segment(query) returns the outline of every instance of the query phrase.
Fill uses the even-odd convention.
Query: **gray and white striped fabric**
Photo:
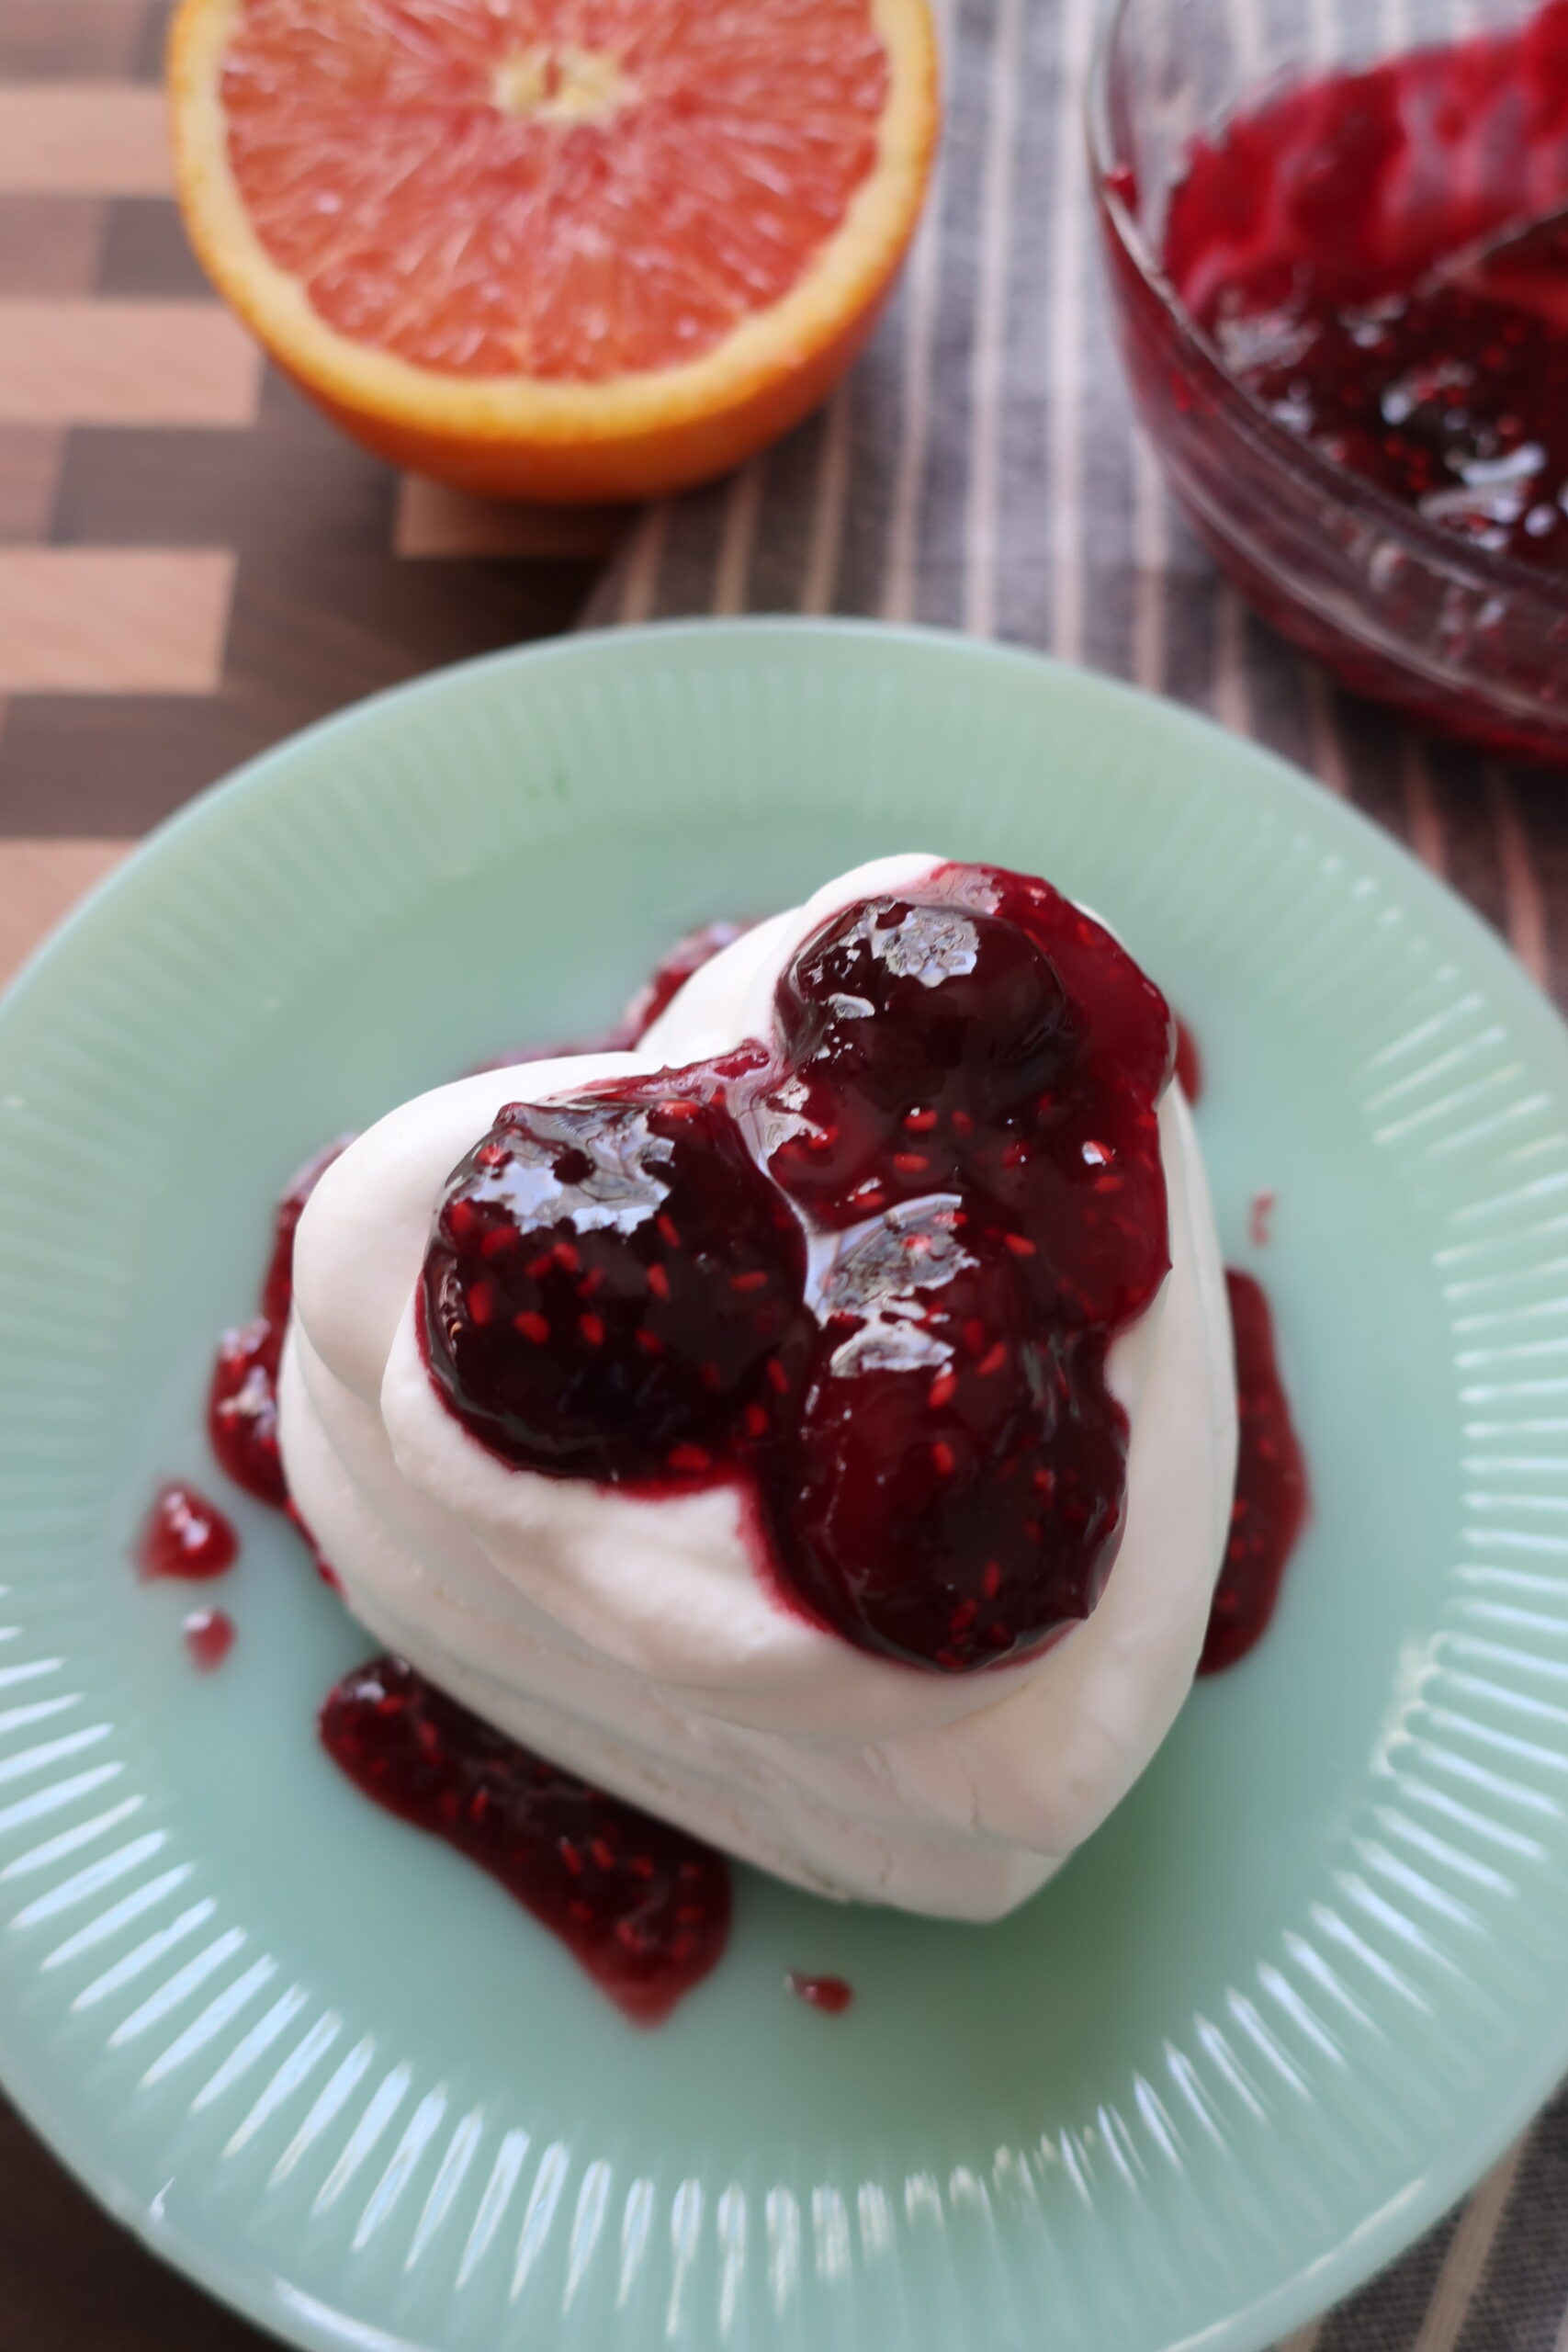
[[[1111,343],[1083,156],[1079,114],[1095,0],[945,0],[946,138],[925,221],[895,302],[866,359],[821,414],[724,484],[646,513],[585,616],[593,625],[697,613],[797,612],[910,619],[1025,643],[1190,702],[1293,759],[1398,834],[1504,933],[1530,973],[1562,1001],[1568,980],[1568,797],[1562,779],[1517,771],[1419,738],[1386,714],[1350,699],[1250,616],[1168,505],[1150,454],[1134,428]],[[1568,2090],[1469,2200],[1392,2269],[1290,2345],[1299,2352],[1568,2352]]]

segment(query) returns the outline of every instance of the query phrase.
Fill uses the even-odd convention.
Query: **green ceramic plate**
[[[957,639],[843,628],[744,624],[577,639],[432,677],[288,744],[168,827],[39,957],[0,1017],[0,2075],[33,2120],[114,2211],[209,2287],[300,2346],[643,2352],[655,2346],[831,2352],[1061,2352],[1262,2345],[1393,2255],[1498,2153],[1568,2060],[1568,1051],[1557,1020],[1482,927],[1381,835],[1247,744],[1100,680]],[[507,1044],[591,1028],[692,922],[773,909],[867,855],[911,845],[1043,870],[1110,916],[1199,1031],[1209,1072],[1201,1121],[1229,1251],[1267,1271],[1314,1473],[1316,1511],[1272,1634],[1245,1667],[1201,1688],[1134,1795],[1046,1894],[1005,1925],[977,1930],[824,1905],[742,1873],[731,1952],[665,2030],[639,2035],[487,1879],[366,1805],[316,1752],[311,1714],[327,1684],[366,1647],[276,1521],[239,1502],[246,1553],[224,1593],[240,1641],[220,1674],[191,1672],[177,1631],[188,1591],[137,1585],[127,1547],[157,1476],[208,1473],[199,1411],[210,1338],[250,1306],[274,1189],[313,1145]],[[787,1967],[846,1973],[857,2006],[831,2021],[786,1996]],[[1248,1202],[1278,1192],[1271,1244],[1248,1247]]]

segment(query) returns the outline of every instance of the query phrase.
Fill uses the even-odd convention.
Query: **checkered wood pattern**
[[[499,507],[400,476],[344,441],[275,370],[212,295],[188,251],[173,198],[160,76],[168,0],[0,0],[0,978],[135,838],[236,763],[349,700],[435,665],[570,626],[623,518]]]

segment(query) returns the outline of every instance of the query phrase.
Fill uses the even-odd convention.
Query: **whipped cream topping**
[[[783,1604],[758,1557],[747,1493],[738,1481],[656,1498],[512,1467],[477,1442],[438,1398],[418,1346],[416,1299],[433,1213],[452,1170],[509,1102],[547,1102],[601,1080],[692,1063],[773,1035],[774,987],[795,950],[829,917],[859,899],[915,889],[941,862],[910,855],[866,865],[739,939],[692,977],[634,1052],[572,1057],[480,1073],[407,1102],[362,1136],[325,1174],[307,1207],[296,1241],[294,1309],[280,1379],[280,1433],[289,1487],[359,1620],[432,1679],[506,1733],[736,1854],[814,1890],[955,1917],[997,1917],[1033,1892],[1117,1803],[1156,1749],[1191,1682],[1228,1526],[1235,1453],[1235,1383],[1223,1271],[1191,1115],[1174,1083],[1159,1108],[1172,1270],[1149,1310],[1114,1343],[1109,1378],[1130,1423],[1126,1530],[1099,1606],[1043,1653],[999,1669],[960,1675],[924,1673],[858,1648]]]

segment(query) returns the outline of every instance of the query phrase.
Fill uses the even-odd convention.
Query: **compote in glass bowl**
[[[1329,0],[1119,0],[1103,25],[1090,86],[1089,134],[1121,339],[1137,406],[1178,499],[1213,553],[1262,615],[1362,692],[1399,704],[1431,723],[1512,754],[1568,763],[1568,0],[1455,10],[1424,0],[1338,16]]]

